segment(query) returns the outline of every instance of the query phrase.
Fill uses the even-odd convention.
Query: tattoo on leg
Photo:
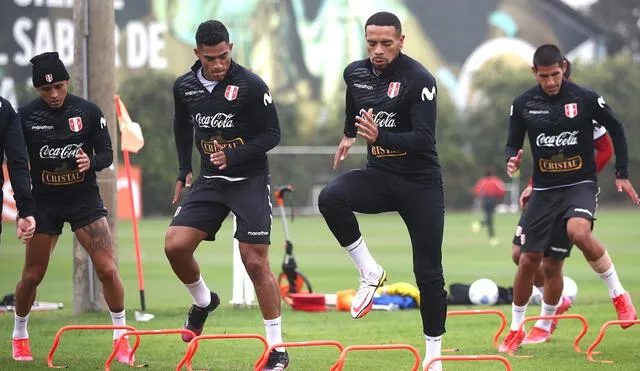
[[[86,232],[90,239],[89,246],[86,246],[87,252],[90,254],[94,252],[105,251],[110,251],[112,248],[112,242],[110,234],[109,226],[105,219],[100,219],[80,229]]]

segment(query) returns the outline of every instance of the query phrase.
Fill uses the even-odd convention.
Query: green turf
[[[140,224],[148,311],[157,316],[149,323],[135,323],[132,312],[139,307],[135,261],[130,224],[121,222],[118,229],[119,263],[127,294],[128,323],[140,329],[180,328],[190,302],[188,294],[172,272],[163,253],[163,239],[168,223],[167,219],[147,219]],[[374,312],[355,322],[347,312],[304,313],[283,308],[283,328],[285,341],[336,339],[345,345],[362,344],[405,343],[413,345],[424,355],[424,343],[418,311]],[[13,323],[12,315],[0,315],[0,370],[45,369],[47,353],[57,330],[62,326],[72,324],[109,324],[108,314],[96,313],[75,317],[72,312],[72,269],[71,234],[67,228],[53,255],[49,270],[39,290],[38,300],[65,302],[65,310],[31,314],[29,329],[35,362],[18,364],[10,358],[10,340]],[[510,241],[517,215],[499,215],[497,221],[497,232],[502,244],[490,248],[486,234],[471,234],[470,223],[476,215],[469,213],[448,213],[446,219],[444,261],[447,283],[457,282],[468,283],[485,276],[504,286],[511,286],[515,268],[510,259]],[[515,370],[640,370],[640,326],[624,330],[612,327],[599,349],[604,352],[596,358],[617,360],[613,365],[589,364],[585,356],[572,352],[572,342],[581,329],[577,320],[562,321],[550,343],[522,348],[521,354],[536,356],[532,359],[510,358]],[[311,279],[315,292],[330,293],[357,286],[357,276],[350,260],[337,244],[320,217],[300,218],[289,225],[299,268]],[[259,309],[234,309],[228,302],[231,296],[231,223],[226,222],[217,242],[203,244],[197,254],[208,286],[220,294],[224,303],[207,322],[205,333],[264,333]],[[640,236],[637,210],[602,210],[595,233],[608,247],[623,283],[637,301],[640,296],[639,246]],[[390,283],[402,281],[413,282],[409,242],[405,227],[398,215],[360,216],[362,231],[373,254],[388,272]],[[580,313],[588,319],[591,328],[581,344],[583,350],[594,340],[601,324],[616,317],[604,285],[590,269],[578,251],[567,261],[565,273],[576,280],[579,286],[578,299],[570,313]],[[111,332],[65,333],[54,361],[78,370],[101,369],[110,351]],[[498,317],[477,316],[473,317],[454,317],[448,320],[443,346],[461,348],[460,354],[498,354],[492,346],[492,337],[498,327]],[[249,370],[260,352],[259,343],[249,340],[204,342],[194,358],[194,367],[218,370]],[[156,370],[173,370],[186,348],[177,335],[145,337],[137,354],[139,361]],[[23,263],[23,246],[15,240],[13,227],[5,224],[0,247],[0,295],[13,292]],[[346,370],[409,370],[410,354],[400,351],[357,352],[347,358]],[[290,348],[291,370],[327,370],[338,355],[334,348]],[[283,236],[279,219],[274,219],[271,265],[274,272],[280,272]],[[500,370],[499,365],[491,362],[447,363],[446,370]],[[531,306],[528,315],[539,315],[539,306]],[[501,310],[510,318],[510,306],[499,306]],[[125,370],[127,366],[114,364],[112,370]],[[454,310],[466,307],[449,307]]]

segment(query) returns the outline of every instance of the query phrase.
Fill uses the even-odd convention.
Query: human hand
[[[338,147],[334,156],[334,160],[333,169],[337,169],[341,161],[347,158],[348,152],[353,144],[356,140],[356,138],[346,137],[345,135],[341,141]]]
[[[360,115],[356,117],[356,123],[355,125],[358,130],[356,135],[363,137],[369,145],[373,144],[376,140],[378,136],[378,127],[373,118],[373,110],[370,108],[368,111],[360,110]]]
[[[523,150],[521,149],[520,149],[517,154],[516,156],[512,157],[508,160],[507,167],[507,173],[509,177],[513,177],[514,174],[518,171],[520,167],[523,154]]]
[[[79,172],[82,173],[89,170],[91,165],[89,157],[82,149],[83,148],[79,148],[77,153],[76,156],[76,163],[78,167]]]
[[[532,193],[532,186],[530,185],[528,185],[522,192],[520,196],[520,205],[521,209],[524,209]]]
[[[616,179],[615,181],[616,187],[618,192],[625,192],[629,197],[634,204],[638,204],[640,203],[640,199],[637,193],[629,179]]]
[[[17,239],[21,239],[25,242],[32,238],[35,232],[36,222],[34,216],[28,216],[24,218],[17,218]]]
[[[214,140],[214,147],[216,151],[210,155],[210,161],[213,165],[218,166],[219,171],[220,170],[224,170],[227,166],[227,157],[224,151],[223,150],[224,147],[217,142],[217,140]]]
[[[192,173],[190,172],[186,175],[185,180],[185,182],[180,181],[182,180],[177,180],[175,185],[174,194],[172,201],[172,204],[176,205],[180,200],[181,192],[184,187],[188,188],[191,186],[192,182]]]

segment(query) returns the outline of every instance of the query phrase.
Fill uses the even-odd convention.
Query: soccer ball
[[[575,301],[577,295],[578,289],[576,282],[568,276],[563,276],[564,286],[562,295],[570,298],[572,302]]]
[[[532,288],[532,294],[529,300],[529,304],[533,304],[540,305],[542,301],[542,295],[538,288],[534,286]]]
[[[498,301],[499,293],[498,287],[495,282],[489,279],[484,278],[475,281],[470,285],[469,292],[469,299],[473,304],[480,305],[493,305]]]

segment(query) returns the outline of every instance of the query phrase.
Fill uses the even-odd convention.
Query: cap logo
[[[53,75],[51,74],[45,74],[45,80],[49,83],[51,83],[53,80]]]

